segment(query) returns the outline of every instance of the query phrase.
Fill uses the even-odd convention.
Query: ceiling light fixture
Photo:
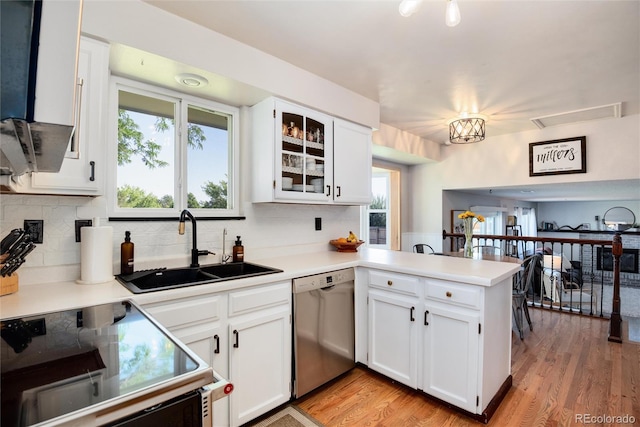
[[[479,142],[485,139],[485,119],[480,116],[476,115],[474,116],[470,116],[454,119],[449,122],[449,141],[454,144],[465,144]]]
[[[461,19],[460,10],[456,0],[447,0],[445,19],[446,26],[453,27],[459,24]],[[418,10],[423,0],[402,0],[399,5],[399,14],[404,17],[409,17]]]
[[[453,27],[457,26],[460,22],[461,18],[460,10],[456,0],[447,0],[447,4],[445,18],[445,22],[448,27]]]
[[[181,84],[190,87],[196,87],[205,86],[208,84],[208,80],[204,77],[196,74],[188,73],[182,73],[175,76],[176,81]]]
[[[423,0],[402,0],[399,5],[399,14],[404,17],[409,17],[418,10]]]

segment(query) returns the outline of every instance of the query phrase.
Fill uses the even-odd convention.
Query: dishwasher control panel
[[[353,268],[339,270],[310,276],[293,279],[293,293],[307,292],[316,289],[320,289],[326,287],[330,287],[342,283],[355,281],[355,273]]]

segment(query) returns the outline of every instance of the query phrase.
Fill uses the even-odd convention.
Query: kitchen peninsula
[[[340,253],[329,251],[261,259],[250,261],[281,269],[282,273],[135,295],[115,281],[97,285],[81,285],[71,282],[25,285],[17,293],[0,297],[0,312],[3,319],[130,299],[145,307],[166,306],[174,302],[202,301],[208,297],[241,291],[246,294],[285,284],[290,295],[291,279],[351,267],[356,268],[355,304],[356,360],[389,377],[426,393],[463,410],[476,419],[487,420],[511,385],[510,365],[511,357],[511,276],[521,268],[517,264],[362,248],[356,253]],[[393,348],[383,340],[391,334],[398,338]]]

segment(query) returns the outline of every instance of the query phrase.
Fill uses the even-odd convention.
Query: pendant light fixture
[[[453,27],[460,23],[461,17],[459,7],[456,0],[446,0],[447,2],[445,20],[446,26]],[[418,10],[423,0],[402,0],[399,5],[399,14],[404,17],[409,17]]]
[[[404,17],[409,17],[418,10],[423,0],[402,0],[399,6],[399,14]]]
[[[456,0],[447,0],[447,4],[445,17],[445,21],[447,26],[452,27],[456,26],[460,23],[461,17],[459,7]]]
[[[485,139],[485,119],[478,115],[473,116],[468,116],[451,120],[449,123],[449,141],[453,144],[465,144],[479,142]]]

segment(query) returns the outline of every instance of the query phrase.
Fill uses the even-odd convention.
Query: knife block
[[[19,281],[18,274],[15,272],[5,277],[0,276],[0,296],[1,296],[17,292],[19,285]],[[0,264],[0,270],[4,265],[5,264]],[[0,259],[1,262],[5,259]]]
[[[19,283],[18,274],[14,272],[10,275],[5,277],[0,277],[0,296],[1,296],[17,292],[19,287]]]

